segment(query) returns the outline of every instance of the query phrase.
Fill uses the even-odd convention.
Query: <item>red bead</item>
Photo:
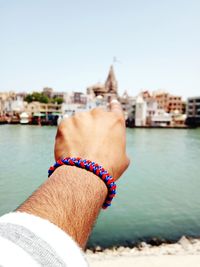
[[[109,185],[114,182],[114,179],[112,178],[111,177],[107,183]]]
[[[98,168],[96,171],[96,175],[98,176],[100,172],[100,170]]]
[[[102,177],[103,180],[105,180],[107,176],[107,174],[103,174]]]
[[[80,162],[80,166],[83,168],[85,168],[85,166],[83,162]]]
[[[104,209],[106,209],[110,205],[113,198],[114,196],[115,198],[116,193],[111,192],[116,189],[116,185],[114,180],[111,176],[111,179],[110,176],[107,171],[105,171],[105,169],[97,164],[89,160],[85,160],[83,161],[80,157],[74,158],[67,157],[62,160],[58,160],[56,163],[57,167],[51,166],[48,170],[52,173],[48,175],[50,176],[56,168],[60,166],[65,164],[68,165],[80,167],[84,169],[86,168],[86,164],[87,166],[87,170],[93,172],[103,180],[107,186],[108,187],[109,187],[109,185],[113,183],[112,187],[110,188],[108,188],[108,192],[107,198],[104,203],[102,207]],[[101,175],[99,174],[103,172],[106,172],[105,173]],[[108,181],[105,180],[108,179]]]
[[[62,160],[58,160],[57,163],[61,165],[65,164],[63,163]]]
[[[74,166],[75,164],[70,158],[69,161],[70,165]]]
[[[110,188],[109,189],[109,190],[113,190],[116,189],[116,185],[114,185]]]
[[[92,171],[93,171],[93,167],[94,166],[90,165],[89,170]]]

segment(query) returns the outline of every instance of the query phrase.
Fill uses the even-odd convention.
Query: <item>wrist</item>
[[[107,188],[104,183],[94,174],[83,169],[69,166],[61,166],[55,170],[55,171],[38,190],[36,190],[18,209],[18,211],[29,213],[48,220],[56,225],[71,236],[80,246],[84,248],[95,221],[107,195]]]
[[[75,188],[77,187],[77,192],[78,194],[80,189],[82,193],[84,193],[94,195],[101,195],[101,200],[102,204],[106,197],[108,192],[108,190],[105,184],[101,179],[91,172],[88,172],[87,170],[66,165],[63,165],[56,169],[53,174],[48,178],[50,179],[57,180],[61,180],[64,186],[65,185],[72,184]],[[99,202],[99,198],[95,198],[91,200],[94,201]],[[63,190],[65,190],[65,187],[63,187]],[[75,190],[74,193],[76,192]]]
[[[94,174],[100,178],[105,184],[108,190],[108,193],[104,203],[103,204],[102,208],[105,209],[109,206],[111,206],[111,204],[112,200],[116,193],[116,185],[112,176],[101,166],[95,162],[87,159],[82,159],[79,157],[66,157],[66,158],[56,161],[56,163],[49,168],[48,172],[48,176],[50,177],[58,167],[65,166],[63,165],[71,166],[83,169],[93,173]]]

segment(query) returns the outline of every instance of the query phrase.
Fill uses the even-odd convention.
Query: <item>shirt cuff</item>
[[[81,249],[69,235],[68,235],[58,227],[52,223],[47,220],[41,218],[27,213],[21,212],[12,212],[0,217],[0,236],[10,241],[19,246],[29,254],[37,262],[42,265],[46,259],[50,264],[56,261],[61,263],[60,266],[80,266],[87,267],[88,265],[84,257],[83,251]]]

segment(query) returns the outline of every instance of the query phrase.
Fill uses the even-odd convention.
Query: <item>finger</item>
[[[124,115],[121,105],[118,100],[114,99],[110,102],[110,108],[111,112],[115,113],[122,117],[124,117]]]
[[[97,108],[93,108],[90,112],[94,114],[95,115],[101,113],[105,113],[105,111],[106,111],[104,107],[95,107]]]

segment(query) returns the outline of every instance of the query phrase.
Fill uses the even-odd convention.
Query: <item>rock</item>
[[[150,246],[151,245],[149,245],[145,242],[141,242],[140,245],[141,248],[146,248]]]
[[[94,254],[92,253],[94,252],[89,249],[87,249],[86,252],[86,254]]]
[[[153,246],[159,246],[164,243],[166,242],[166,240],[154,237],[155,238],[150,239],[148,243]]]
[[[113,254],[111,253],[113,252],[109,249],[105,249],[103,252],[107,255]]]
[[[184,249],[187,249],[191,244],[191,242],[184,236],[181,237],[181,238],[177,243],[181,245]]]
[[[96,246],[95,248],[95,252],[102,252],[103,250],[100,246]]]
[[[124,252],[125,253],[129,253],[131,249],[128,247],[124,247],[123,253]]]
[[[130,251],[130,253],[135,254],[138,252],[137,248],[131,248]]]
[[[190,238],[189,240],[191,244],[197,244],[198,245],[199,244],[200,246],[200,240],[198,239]]]
[[[122,251],[123,253],[125,248],[121,246],[117,249],[117,252],[121,253]]]

